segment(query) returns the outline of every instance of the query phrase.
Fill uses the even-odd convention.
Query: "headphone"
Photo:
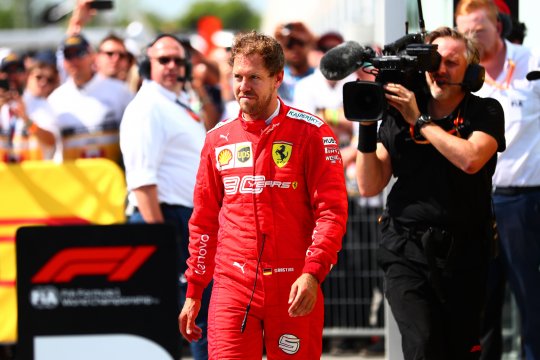
[[[461,83],[462,88],[466,91],[473,92],[480,90],[483,85],[485,78],[485,68],[479,64],[472,63],[468,65],[468,66],[465,72],[463,80]]]
[[[185,54],[185,63],[184,67],[185,71],[185,74],[183,78],[179,78],[179,81],[183,81],[188,82],[192,80],[192,66],[190,54],[188,47],[184,45],[180,39],[173,35],[168,33],[164,33],[159,35],[147,45],[143,55],[139,58],[138,63],[138,68],[140,77],[144,79],[151,79],[151,60],[148,55],[148,49],[152,47],[156,42],[163,38],[168,37],[173,39],[178,42],[184,50]]]

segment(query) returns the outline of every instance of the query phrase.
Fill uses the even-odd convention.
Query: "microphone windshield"
[[[321,58],[320,69],[325,78],[329,80],[341,80],[355,71],[361,66],[365,52],[365,50],[359,43],[352,41],[348,41],[331,49]]]
[[[532,81],[540,79],[540,71],[536,70],[537,71],[531,71],[526,75],[526,79],[530,81]]]

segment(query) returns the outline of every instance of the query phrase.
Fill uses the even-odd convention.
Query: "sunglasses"
[[[166,65],[170,63],[172,61],[174,62],[175,66],[184,66],[186,63],[186,58],[174,57],[163,56],[161,57],[154,58],[162,65]]]
[[[301,46],[299,47],[303,47],[307,44],[305,42],[299,39],[294,38],[290,38],[287,42],[286,44],[286,48],[288,49],[292,49],[295,45]]]
[[[54,78],[45,76],[46,75],[35,75],[35,79],[39,82],[39,81],[44,80],[49,84],[54,84],[55,80]]]
[[[124,59],[129,57],[129,54],[125,52],[117,51],[101,51],[100,49],[99,53],[101,54],[105,54],[109,57],[111,58],[116,55],[120,59]]]
[[[1,71],[7,74],[12,74],[21,73],[25,71],[24,65],[20,64],[11,64],[6,67]]]

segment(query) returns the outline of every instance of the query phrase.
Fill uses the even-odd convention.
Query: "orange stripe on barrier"
[[[89,224],[90,222],[86,219],[75,217],[48,217],[44,218],[28,218],[0,219],[0,226],[13,225],[28,225],[32,224],[39,225],[37,224],[54,225]]]
[[[13,242],[15,239],[15,237],[13,236],[0,236],[0,243],[5,242]]]
[[[16,281],[14,280],[0,280],[0,287],[14,287],[16,285]]]

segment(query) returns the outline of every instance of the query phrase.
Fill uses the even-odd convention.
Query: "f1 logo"
[[[32,284],[47,283],[66,283],[71,281],[78,276],[86,276],[107,275],[107,280],[118,282],[128,280],[156,250],[156,246],[124,246],[102,247],[76,247],[63,250],[56,254],[32,277]]]

